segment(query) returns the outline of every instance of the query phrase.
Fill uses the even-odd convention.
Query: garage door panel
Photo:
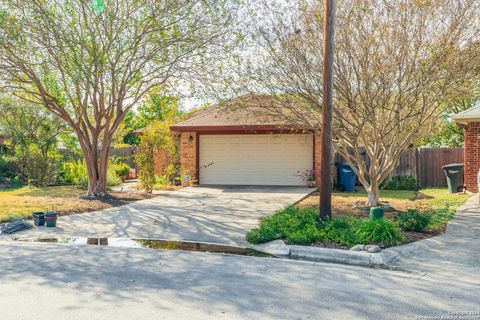
[[[304,181],[294,175],[298,170],[303,171],[312,167],[313,151],[313,135],[298,135],[293,134],[289,135],[200,135],[200,184],[247,185],[305,185]]]

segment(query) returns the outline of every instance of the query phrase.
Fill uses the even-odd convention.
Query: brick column
[[[180,159],[182,179],[185,173],[189,175],[190,179],[189,184],[198,183],[197,168],[197,137],[196,132],[182,132],[180,139]]]
[[[465,131],[465,185],[467,190],[471,192],[478,192],[477,181],[477,174],[479,170],[480,166],[480,122],[473,123],[469,123]]]

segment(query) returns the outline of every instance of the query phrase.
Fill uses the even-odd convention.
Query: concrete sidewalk
[[[480,283],[480,208],[478,196],[473,196],[468,199],[466,203],[459,208],[453,219],[449,223],[445,234],[418,242],[418,250],[411,251],[410,254],[399,258],[394,265],[402,268],[430,273],[440,274],[455,279],[462,278],[466,280],[474,280]]]

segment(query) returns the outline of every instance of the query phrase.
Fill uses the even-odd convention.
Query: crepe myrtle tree
[[[92,1],[78,0],[0,0],[0,71],[3,90],[42,106],[65,121],[70,126],[77,137],[87,164],[89,196],[102,197],[106,195],[106,180],[109,150],[113,135],[130,109],[142,99],[147,92],[160,86],[164,88],[178,80],[195,77],[197,67],[235,41],[231,27],[234,23],[236,9],[239,5],[233,0],[165,0],[161,1],[143,0],[96,0]]]
[[[461,84],[471,80],[479,70],[472,67],[478,64],[478,38],[480,3],[476,0],[404,1],[377,0],[354,0],[337,2],[335,32],[333,132],[336,151],[342,155],[351,166],[368,192],[367,206],[378,206],[381,183],[390,176],[398,163],[401,153],[422,138],[435,124],[440,114],[452,100],[465,93],[457,89]],[[305,1],[300,2],[292,12],[281,11],[272,14],[270,23],[263,23],[256,37],[257,45],[262,48],[243,71],[242,77],[248,79],[243,90],[252,89],[270,93],[275,99],[275,103],[263,104],[265,112],[275,114],[302,128],[316,132],[320,131],[322,104],[323,29],[324,17],[322,1]]]

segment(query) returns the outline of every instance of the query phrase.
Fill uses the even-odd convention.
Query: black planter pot
[[[34,225],[37,226],[44,226],[45,224],[45,217],[43,212],[36,212],[32,214],[32,216],[34,221]]]
[[[57,213],[55,212],[47,212],[43,215],[45,216],[46,226],[49,227],[56,227],[57,215]]]

